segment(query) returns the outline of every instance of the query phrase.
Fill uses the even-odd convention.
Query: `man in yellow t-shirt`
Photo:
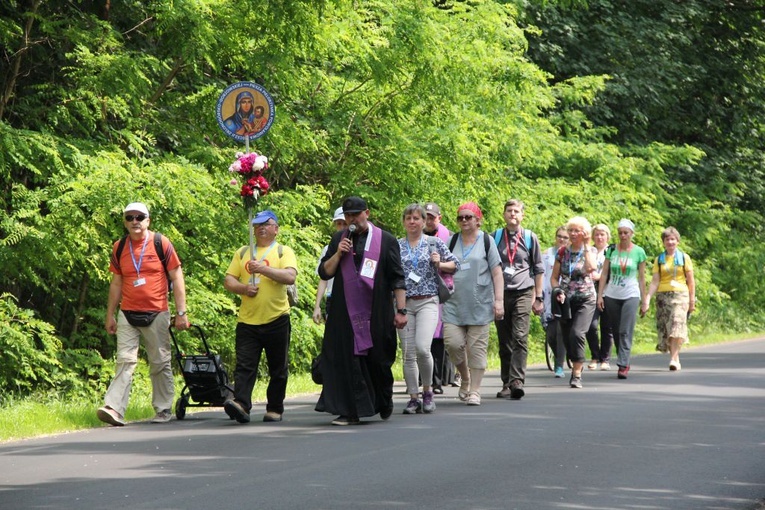
[[[235,338],[236,362],[234,377],[234,399],[225,402],[224,409],[228,416],[240,423],[250,422],[251,399],[261,355],[265,351],[270,380],[267,391],[267,404],[263,422],[277,422],[282,420],[288,375],[288,357],[291,328],[287,287],[295,282],[297,271],[296,258],[292,249],[277,243],[278,221],[276,214],[269,209],[257,214],[253,219],[256,242],[254,255],[248,245],[236,251],[226,272],[224,287],[231,292],[242,296]]]

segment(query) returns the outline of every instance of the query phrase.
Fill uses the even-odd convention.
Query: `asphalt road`
[[[256,408],[253,422],[244,426],[228,420],[220,409],[206,409],[169,424],[132,423],[122,428],[109,427],[0,445],[0,509],[267,509],[519,509],[760,509],[765,495],[765,339],[691,349],[682,354],[683,371],[669,373],[665,355],[637,356],[628,380],[618,381],[615,372],[584,372],[583,390],[575,390],[540,366],[529,369],[525,399],[512,401],[493,398],[500,385],[496,373],[485,378],[483,406],[470,408],[457,400],[454,387],[437,397],[437,411],[430,415],[401,415],[407,398],[397,384],[396,411],[387,423],[376,417],[359,426],[335,427],[328,424],[333,417],[313,411],[315,395],[289,401],[284,421],[273,425],[258,421],[262,407]]]

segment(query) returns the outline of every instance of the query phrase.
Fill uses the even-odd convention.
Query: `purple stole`
[[[373,345],[371,330],[371,321],[373,298],[374,279],[380,258],[382,232],[368,221],[369,228],[360,271],[357,271],[352,251],[342,257],[340,264],[343,276],[346,306],[354,335],[354,355],[361,356],[366,356]]]

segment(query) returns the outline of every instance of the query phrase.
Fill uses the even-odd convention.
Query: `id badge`
[[[414,283],[418,283],[421,279],[422,278],[413,271],[409,271],[411,272],[407,275],[409,279],[411,279]]]
[[[470,269],[470,263],[464,262],[460,264],[460,270],[466,270]]]
[[[513,267],[506,267],[503,272],[511,277],[515,274],[515,268]]]
[[[144,278],[139,278],[135,280],[134,280],[133,284],[135,288],[136,287],[142,286],[146,284],[146,279]]]

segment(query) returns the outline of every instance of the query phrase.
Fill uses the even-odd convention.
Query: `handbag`
[[[129,324],[135,327],[149,327],[160,312],[148,312],[132,311],[122,310]]]
[[[292,308],[298,304],[298,292],[296,284],[291,284],[286,287],[286,290],[289,304]]]
[[[442,276],[438,273],[436,273],[436,277],[438,292],[439,302],[444,303],[450,299],[454,292],[453,288],[448,286]]]

